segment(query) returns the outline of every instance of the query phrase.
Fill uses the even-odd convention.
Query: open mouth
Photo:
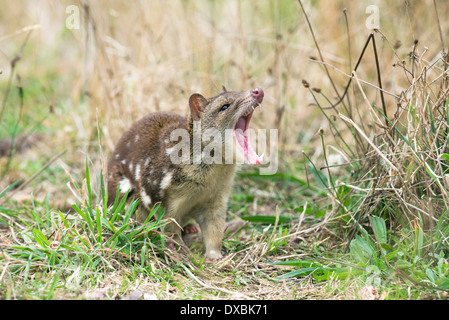
[[[264,94],[262,89],[256,88],[258,89],[251,90],[251,100],[248,105],[243,108],[245,108],[240,116],[237,120],[234,126],[234,137],[237,144],[237,148],[243,155],[245,159],[248,164],[261,164],[263,160],[263,153],[260,157],[256,154],[249,141],[249,132],[248,130],[251,118],[255,109],[255,108],[259,106],[263,99]]]

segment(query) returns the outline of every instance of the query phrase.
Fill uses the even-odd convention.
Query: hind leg
[[[227,236],[231,236],[234,234],[246,225],[246,222],[239,218],[236,218],[236,219],[229,221],[226,222],[224,226],[224,234]],[[201,233],[201,231],[198,224],[190,223],[183,227],[183,231],[182,234],[183,236],[191,234],[200,233]]]
[[[183,227],[183,231],[182,234],[184,235],[198,233],[200,232],[199,226],[197,224],[191,223]]]

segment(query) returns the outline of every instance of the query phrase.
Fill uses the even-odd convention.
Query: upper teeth
[[[254,105],[250,105],[246,110],[243,115],[245,116],[249,115],[252,111],[254,111],[256,107],[261,106],[261,105],[262,104],[258,103]]]

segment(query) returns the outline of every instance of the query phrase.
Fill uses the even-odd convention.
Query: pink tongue
[[[243,133],[245,131],[246,127],[246,118],[242,117],[240,117],[237,122],[235,126],[236,129],[240,129]]]
[[[262,163],[262,161],[261,157],[258,157],[249,143],[248,138],[248,137],[243,134],[243,129],[242,131],[239,127],[239,122],[242,122],[240,118],[236,126],[235,135],[237,141],[243,150],[243,155],[244,153],[245,158],[249,164],[258,164]],[[245,120],[242,121],[245,122]]]

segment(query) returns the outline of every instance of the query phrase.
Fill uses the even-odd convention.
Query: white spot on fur
[[[145,161],[144,166],[147,167],[150,161],[150,158],[147,158]]]
[[[128,141],[126,145],[128,147],[130,147],[130,141]]]
[[[120,155],[118,153],[116,154],[115,155],[115,159],[118,159]]]
[[[139,135],[136,135],[135,137],[135,141],[136,143],[139,139]]]
[[[125,193],[132,188],[132,186],[129,180],[130,179],[125,178],[119,182],[119,188],[121,193]]]
[[[164,142],[164,144],[168,144],[169,140],[168,142],[168,139],[165,139]]]
[[[162,197],[165,190],[170,185],[173,173],[174,172],[170,172],[165,175],[160,184],[160,194]]]
[[[140,166],[138,163],[136,166],[136,169],[135,176],[137,182],[140,178]]]
[[[172,178],[173,172],[168,172],[170,173],[167,173],[164,177],[161,182],[161,187],[162,189],[166,189],[170,183]],[[166,171],[164,168],[164,175]]]
[[[133,169],[133,165],[131,162],[129,165],[129,170],[131,173]]]
[[[152,202],[151,197],[148,195],[146,193],[144,189],[141,189],[140,196],[141,194],[141,198],[144,204],[147,208],[150,208],[150,206]]]
[[[172,148],[167,148],[166,150],[166,154],[169,155],[171,154],[174,149],[174,147],[170,147]]]
[[[126,164],[126,160],[125,159],[121,161],[122,164]]]

